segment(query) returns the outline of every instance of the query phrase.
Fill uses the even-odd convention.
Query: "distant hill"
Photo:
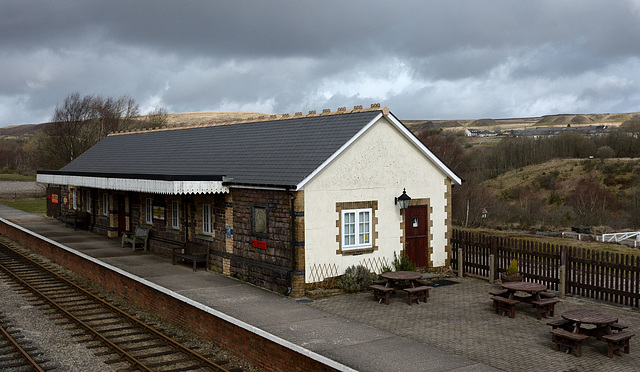
[[[208,112],[197,112],[175,113],[168,114],[168,126],[182,126],[208,124],[214,124],[245,120],[250,118],[268,114],[248,112],[212,111]],[[0,128],[0,139],[5,138],[12,138],[28,136],[33,134],[43,129],[53,123],[43,123],[41,124],[29,124],[9,126]],[[140,116],[141,120],[147,116]]]
[[[639,113],[620,113],[614,114],[609,113],[605,114],[569,114],[547,115],[539,117],[494,119],[489,118],[481,119],[449,120],[406,120],[400,119],[414,134],[426,130],[442,129],[450,130],[485,127],[495,130],[500,130],[539,126],[556,126],[606,124],[612,126],[618,125],[626,120]],[[250,119],[270,114],[251,112],[217,111],[206,111],[202,112],[195,112],[173,113],[168,114],[168,125],[178,127],[192,125],[217,124]],[[52,123],[43,123],[41,124],[26,124],[0,128],[0,138],[28,136],[42,129]]]
[[[489,118],[481,119],[455,120],[402,120],[405,125],[415,133],[425,130],[443,129],[448,130],[460,130],[470,128],[479,128],[495,130],[520,129],[534,127],[565,126],[569,125],[574,126],[604,124],[610,126],[616,126],[636,115],[640,115],[637,111],[636,113],[618,113],[596,114],[567,114],[547,115],[539,117],[515,118],[493,119]]]

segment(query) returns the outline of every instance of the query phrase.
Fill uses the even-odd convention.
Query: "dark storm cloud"
[[[71,92],[117,96],[128,93],[146,109],[162,106],[172,112],[223,110],[290,112],[381,102],[401,118],[470,118],[538,115],[582,111],[637,111],[640,73],[640,5],[638,0],[607,2],[592,0],[517,2],[511,0],[491,1],[235,1],[54,1],[4,0],[0,7],[0,126],[49,120],[56,104]]]

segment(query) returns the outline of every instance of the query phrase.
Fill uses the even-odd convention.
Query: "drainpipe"
[[[287,296],[291,294],[292,288],[292,279],[291,275],[296,269],[296,240],[295,217],[294,203],[296,196],[287,189],[287,192],[290,197],[290,208],[291,230],[291,236],[292,258],[292,266],[291,270],[287,272],[287,279],[288,285]]]
[[[184,200],[188,200],[188,198],[183,195],[181,195],[181,200],[182,208],[184,209],[185,217],[184,223],[185,231],[185,245],[188,243],[189,239],[189,212],[188,203]]]

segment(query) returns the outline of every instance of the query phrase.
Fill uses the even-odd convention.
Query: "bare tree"
[[[121,130],[125,130],[129,128],[134,117],[139,115],[139,106],[128,94],[116,99],[111,97],[104,98],[99,96],[94,99],[92,108],[98,136],[98,140],[102,139],[110,133]]]
[[[79,93],[72,93],[65,98],[62,105],[56,106],[52,119],[52,123],[45,128],[42,135],[34,137],[27,147],[32,166],[36,168],[59,169],[78,156],[112,132],[128,129],[135,117],[139,115],[139,106],[128,94],[118,98],[95,96],[89,95],[81,97]]]
[[[161,107],[157,107],[147,115],[146,122],[148,126],[153,128],[158,127],[165,127],[168,123],[168,116],[167,110]]]
[[[92,108],[93,96],[80,97],[80,93],[72,93],[64,99],[62,105],[56,106],[52,119],[53,123],[47,126],[43,131],[44,135],[37,138],[40,143],[35,147],[40,153],[39,158],[47,161],[47,166],[57,169],[74,159],[89,148],[94,143],[91,139],[92,133],[90,122],[92,118]]]

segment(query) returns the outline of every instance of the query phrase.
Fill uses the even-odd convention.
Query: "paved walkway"
[[[51,219],[22,212],[0,205],[0,218],[4,218],[75,249],[249,324],[295,345],[332,360],[343,370],[376,371],[536,371],[540,370],[563,371],[635,371],[640,362],[636,344],[637,337],[631,340],[631,354],[606,358],[606,342],[591,339],[584,343],[582,357],[555,351],[545,319],[537,320],[534,308],[519,304],[515,319],[496,315],[493,311],[488,291],[499,286],[474,278],[447,278],[457,284],[433,288],[428,304],[407,305],[405,296],[398,293],[388,306],[373,301],[371,293],[345,294],[308,302],[281,296],[212,272],[199,271],[195,273],[186,265],[171,265],[170,259],[159,255],[120,248],[119,241],[83,231],[74,231]],[[615,306],[584,299],[567,297],[556,306],[556,320],[563,311],[574,308],[592,308],[612,312],[635,333],[640,329],[640,312],[636,309]]]

